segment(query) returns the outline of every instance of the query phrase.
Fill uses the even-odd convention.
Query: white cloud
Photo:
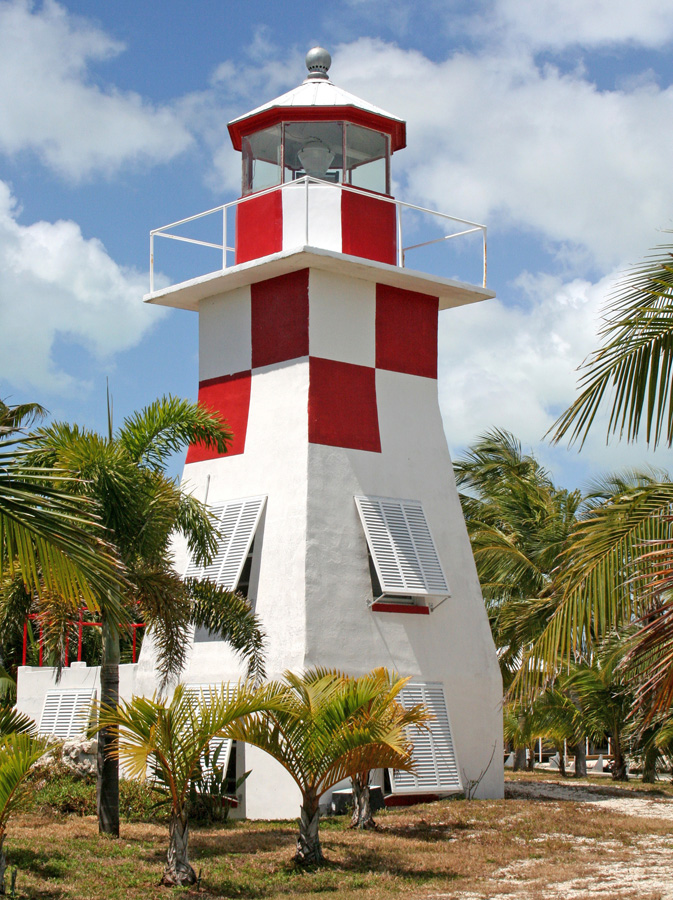
[[[601,91],[579,71],[567,75],[550,65],[540,67],[529,52],[505,50],[474,55],[463,51],[438,64],[419,53],[374,40],[364,39],[337,48],[333,70],[336,83],[408,120],[408,148],[394,157],[393,170],[407,180],[401,199],[412,199],[458,216],[535,233],[565,254],[573,247],[604,271],[635,259],[657,240],[656,229],[670,226],[673,209],[673,170],[670,165],[670,148],[673,144],[673,88],[661,89],[650,81],[634,84],[632,90]]]
[[[0,0],[0,151],[10,154],[30,150],[62,176],[75,181],[89,177],[96,171],[108,174],[124,163],[168,161],[191,143],[191,136],[170,107],[154,107],[134,92],[121,92],[112,86],[102,87],[92,81],[90,69],[92,63],[108,59],[122,52],[123,46],[87,21],[72,16],[54,0],[46,0],[40,9],[29,0]]]
[[[77,224],[71,221],[38,222],[28,225],[18,224],[16,207],[7,185],[0,181],[0,330],[2,349],[0,356],[0,378],[18,387],[30,387],[53,394],[80,390],[83,386],[54,360],[54,344],[62,337],[76,344],[78,357],[84,348],[100,360],[136,345],[165,312],[142,304],[142,296],[147,291],[148,275],[120,267],[110,258],[101,242],[95,239],[85,240]]]
[[[558,49],[578,45],[585,47],[602,46],[621,43],[653,48],[661,48],[673,39],[673,5],[665,0],[557,0],[495,0],[489,26],[502,35],[503,28],[508,36],[528,40],[533,46]]]
[[[509,307],[497,299],[445,312],[440,317],[440,360],[439,383],[440,401],[449,444],[456,449],[469,445],[475,438],[496,426],[512,432],[527,446],[532,446],[539,457],[558,469],[574,464],[576,447],[569,457],[563,449],[554,450],[542,440],[557,418],[577,397],[577,367],[598,344],[597,333],[603,306],[619,274],[608,275],[595,284],[578,278],[566,283],[548,274],[523,274],[519,280],[520,304]],[[648,452],[642,442],[633,446],[613,440],[606,449],[607,417],[597,420],[581,452],[580,465],[595,471],[609,471],[628,465],[667,464],[668,451]]]

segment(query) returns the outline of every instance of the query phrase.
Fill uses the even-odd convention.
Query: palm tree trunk
[[[183,886],[195,884],[197,880],[197,876],[188,859],[188,850],[189,828],[187,816],[182,817],[173,813],[171,817],[169,828],[169,844],[165,869],[161,881],[165,885],[178,885]]]
[[[628,781],[628,776],[626,760],[623,754],[621,744],[618,733],[616,731],[612,738],[614,761],[612,775],[612,779],[616,781]]]
[[[584,737],[575,744],[575,746],[571,748],[575,761],[575,768],[573,777],[578,778],[583,777],[587,777],[586,744]]]
[[[353,812],[351,820],[351,827],[362,830],[367,829],[375,829],[376,827],[371,807],[370,787],[369,780],[369,771],[363,775],[359,775],[352,779],[353,803]]]
[[[115,736],[115,730],[112,726],[100,730],[98,737],[98,748],[97,809],[99,825],[99,832],[119,837],[119,762],[105,751]],[[120,650],[119,632],[116,626],[102,613],[102,633],[103,653],[101,671],[101,703],[112,708],[117,707],[119,700],[119,672]]]
[[[299,830],[296,852],[294,860],[301,865],[320,865],[324,859],[321,849],[319,833],[319,820],[320,814],[318,797],[313,789],[303,793]]]
[[[526,757],[526,747],[515,749],[514,754],[513,771],[522,771],[526,769],[527,762]]]
[[[526,764],[526,769],[529,771],[533,771],[535,766],[535,746],[534,744],[527,748],[528,756]]]
[[[659,753],[658,749],[654,743],[654,741],[650,741],[645,750],[643,762],[643,767],[642,782],[654,784],[656,780],[656,764],[658,759]]]

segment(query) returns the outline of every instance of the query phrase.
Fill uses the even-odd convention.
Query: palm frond
[[[265,651],[266,637],[259,619],[252,610],[247,600],[239,594],[225,590],[207,580],[185,579],[185,589],[194,602],[191,611],[192,622],[198,627],[206,628],[223,640],[227,641],[248,662],[248,677],[258,682],[265,678]]]
[[[0,738],[4,738],[12,734],[19,733],[27,733],[35,736],[37,731],[35,722],[28,716],[9,706],[0,706]]]
[[[95,505],[87,499],[70,495],[61,488],[61,478],[44,469],[24,466],[16,451],[7,450],[8,442],[0,446],[0,573],[19,571],[28,591],[59,593],[71,600],[82,597],[93,610],[98,608],[100,594],[123,582],[121,566],[112,546],[105,539]]]
[[[169,396],[157,400],[149,406],[126,419],[119,433],[119,440],[136,463],[158,470],[163,469],[170,455],[184,449],[192,442],[201,442],[221,453],[225,453],[232,439],[231,429],[217,415],[192,402]]]
[[[658,248],[646,261],[627,272],[608,302],[606,321],[600,333],[604,345],[582,364],[580,383],[583,392],[553,426],[553,441],[558,442],[568,435],[571,443],[579,440],[583,444],[599,410],[607,407],[610,411],[607,434],[618,434],[630,441],[635,440],[643,427],[647,443],[655,447],[663,439],[669,447],[673,441],[673,394],[670,389],[673,370],[673,245],[665,245]]]
[[[526,665],[522,669],[517,689],[535,691],[543,681],[569,660],[587,657],[592,647],[612,631],[627,626],[647,612],[651,604],[646,588],[651,579],[652,567],[642,550],[652,542],[671,538],[669,515],[673,501],[673,483],[655,481],[642,472],[635,477],[625,480],[623,492],[588,510],[571,534],[556,577],[558,605],[547,626],[532,648]]]

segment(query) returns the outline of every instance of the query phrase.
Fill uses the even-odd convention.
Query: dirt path
[[[426,900],[597,900],[673,900],[673,800],[607,784],[603,786],[543,781],[513,781],[506,784],[506,798],[513,800],[536,800],[561,805],[565,803],[579,804],[576,815],[590,814],[593,809],[608,810],[618,816],[634,816],[642,819],[642,830],[638,828],[630,843],[612,839],[609,835],[586,837],[542,832],[522,847],[521,858],[498,870],[475,890],[427,896]],[[552,847],[564,842],[573,848],[572,861],[559,854],[541,860],[535,848]],[[670,832],[661,824],[670,822]],[[512,819],[517,814],[513,804]]]
[[[521,782],[509,782],[506,786],[506,797],[513,799],[533,799],[590,803],[622,814],[673,820],[673,800],[665,797],[659,798],[640,794],[636,791],[611,785],[599,786],[561,782]]]

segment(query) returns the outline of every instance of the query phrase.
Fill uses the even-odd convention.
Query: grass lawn
[[[95,817],[28,814],[11,819],[5,844],[10,865],[18,867],[17,898],[90,900],[150,900],[175,896],[211,898],[317,898],[332,894],[344,899],[377,900],[396,896],[448,900],[566,898],[643,898],[655,900],[673,899],[673,794],[670,785],[643,786],[636,782],[621,788],[606,780],[576,782],[542,774],[508,775],[505,801],[448,801],[379,813],[379,832],[359,834],[349,830],[346,818],[325,819],[320,827],[327,864],[319,870],[301,871],[292,864],[296,831],[295,822],[231,823],[192,830],[190,859],[202,876],[198,890],[169,889],[158,886],[167,844],[166,826],[138,823],[123,824],[120,841],[99,838]]]

